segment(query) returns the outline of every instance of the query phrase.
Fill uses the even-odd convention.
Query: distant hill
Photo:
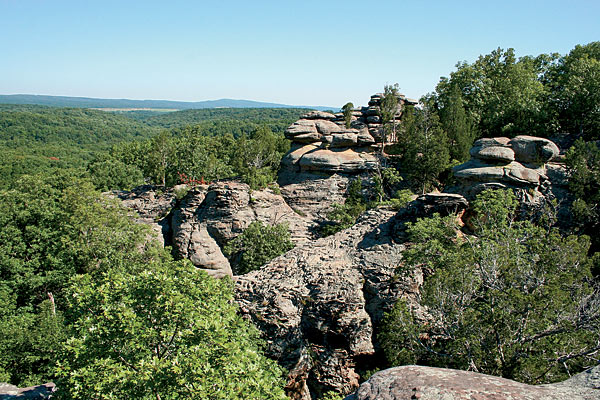
[[[92,108],[111,109],[166,109],[175,110],[194,109],[217,108],[299,108],[321,110],[327,110],[338,109],[335,107],[313,106],[296,106],[247,100],[224,99],[193,102],[159,100],[104,99],[80,97],[50,96],[42,95],[16,94],[14,95],[0,95],[0,103],[9,104],[31,104],[58,107]]]

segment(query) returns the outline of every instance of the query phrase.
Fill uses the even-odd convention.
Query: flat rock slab
[[[600,399],[600,390],[587,387],[569,385],[569,380],[561,384],[536,386],[529,385],[498,377],[472,372],[438,368],[417,366],[402,366],[381,371],[375,374],[367,381],[363,383],[355,394],[348,396],[345,400],[407,400],[411,399],[432,400],[585,400]]]
[[[54,383],[48,383],[36,386],[29,387],[23,388],[19,388],[16,386],[5,383],[0,383],[0,400],[19,399],[48,399],[55,389]]]

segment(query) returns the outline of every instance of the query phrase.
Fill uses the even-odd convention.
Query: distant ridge
[[[161,100],[107,99],[80,97],[52,96],[43,95],[16,94],[14,95],[0,95],[0,103],[9,104],[29,104],[59,107],[90,108],[104,108],[127,109],[131,108],[140,109],[174,109],[178,110],[191,109],[216,108],[304,108],[324,111],[325,110],[337,110],[337,107],[314,106],[297,106],[247,100],[225,99],[192,102]]]

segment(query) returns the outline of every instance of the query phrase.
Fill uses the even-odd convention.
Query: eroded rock
[[[355,226],[331,236],[302,245],[273,260],[259,270],[236,278],[236,299],[243,313],[259,327],[268,343],[267,353],[293,372],[289,375],[289,391],[303,399],[310,399],[304,393],[323,393],[332,389],[347,393],[357,386],[356,358],[373,356],[376,347],[374,333],[383,316],[401,295],[416,304],[416,294],[422,278],[419,272],[410,278],[397,279],[395,272],[405,245],[394,241],[394,210],[372,210],[363,215]]]
[[[600,366],[558,384],[533,386],[498,377],[471,372],[448,369],[418,366],[402,366],[381,371],[373,375],[370,379],[363,383],[355,394],[349,396],[344,400],[407,400],[411,399],[430,400],[463,400],[467,399],[480,400],[492,399],[497,400],[585,400],[600,399],[600,392],[597,385]]]

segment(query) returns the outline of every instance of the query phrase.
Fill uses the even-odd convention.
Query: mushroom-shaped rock
[[[547,139],[543,138],[521,135],[510,140],[509,144],[515,153],[515,159],[520,162],[538,164],[543,164],[558,156],[560,151],[556,144]]]

